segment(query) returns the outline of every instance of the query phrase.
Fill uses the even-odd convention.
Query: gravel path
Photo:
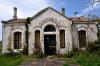
[[[19,66],[63,66],[64,62],[65,61],[57,60],[52,60],[44,59],[41,59],[33,61],[28,61],[25,63]]]

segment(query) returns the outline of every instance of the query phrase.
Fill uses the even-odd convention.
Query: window
[[[35,49],[40,49],[40,32],[41,31],[37,30],[35,32]]]
[[[51,25],[49,25],[45,27],[44,32],[51,32],[56,31],[55,27]]]
[[[60,30],[60,48],[65,48],[65,30]]]
[[[22,43],[21,45],[21,40],[22,36],[21,32],[15,32],[14,35],[14,49],[21,49]]]
[[[85,47],[86,47],[86,31],[82,30],[80,31],[79,32],[79,44],[80,48]]]

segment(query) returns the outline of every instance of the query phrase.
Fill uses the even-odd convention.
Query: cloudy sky
[[[60,11],[61,11],[62,8],[66,8],[66,16],[74,16],[74,15],[73,13],[77,11],[79,16],[84,15],[91,14],[95,15],[100,16],[100,2],[95,2],[93,5],[93,9],[92,6],[93,0],[0,0],[0,22],[2,21],[3,20],[8,20],[12,18],[13,14],[13,7],[17,7],[18,9],[18,16],[19,18],[23,18],[27,17],[32,16],[42,9],[48,7],[48,6],[52,7],[57,10]],[[2,24],[0,23],[0,41],[2,38]],[[97,1],[99,0],[94,0]]]

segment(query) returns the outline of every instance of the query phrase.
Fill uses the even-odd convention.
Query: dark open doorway
[[[44,46],[45,54],[48,55],[52,55],[56,54],[56,35],[44,35]]]

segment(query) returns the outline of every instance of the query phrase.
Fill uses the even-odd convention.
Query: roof
[[[48,7],[44,9],[38,12],[38,13],[31,17],[29,18],[32,20],[47,10],[50,9],[54,11],[67,19],[71,20],[73,23],[94,23],[96,22],[92,19],[88,19],[88,18],[83,16],[79,17],[67,17],[61,13],[51,7]],[[7,21],[3,21],[3,22],[8,23],[26,23],[27,22],[27,18],[21,19],[23,18],[18,18],[16,19],[11,19]]]
[[[8,24],[13,23],[26,23],[26,19],[19,18],[17,19],[11,19],[7,21],[2,21]]]
[[[38,12],[38,13],[31,17],[31,20],[38,16],[47,10],[50,9],[54,11],[64,17],[68,19],[68,17],[67,17],[61,13],[51,7],[48,7],[44,9]]]
[[[73,23],[95,23],[95,20],[90,18],[88,18],[84,16],[79,16],[81,17],[69,17],[70,21],[71,19]]]

